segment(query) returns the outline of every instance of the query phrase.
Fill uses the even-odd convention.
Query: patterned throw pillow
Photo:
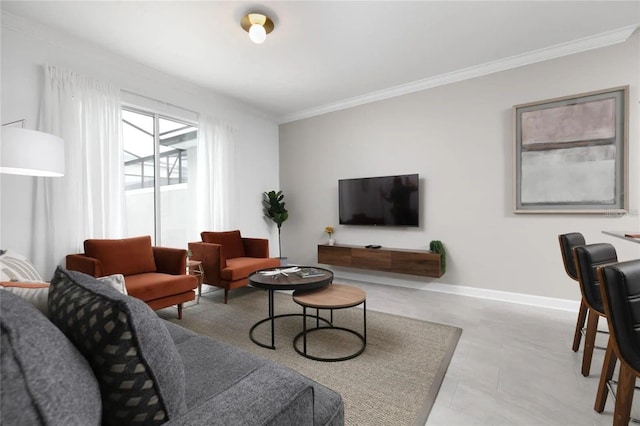
[[[38,282],[42,282],[43,280],[30,261],[26,257],[11,250],[0,250],[0,281],[15,281]]]
[[[46,316],[48,317],[48,299],[49,285],[48,283],[26,282],[0,282],[0,286],[5,290],[10,292],[27,300]]]
[[[123,294],[88,275],[58,267],[51,282],[48,305],[51,319],[75,345],[88,360],[100,385],[103,407],[103,425],[140,424],[151,425],[163,423],[178,416],[186,410],[184,367],[180,356],[162,320],[144,302]]]

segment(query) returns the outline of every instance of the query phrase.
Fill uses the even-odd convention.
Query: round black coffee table
[[[326,286],[332,283],[333,279],[333,273],[329,270],[316,267],[308,267],[300,266],[298,272],[285,272],[291,269],[282,267],[265,269],[252,273],[248,278],[249,284],[254,287],[262,289],[268,290],[268,317],[257,322],[251,327],[249,335],[251,340],[258,345],[270,349],[275,349],[275,341],[274,324],[276,318],[291,316],[302,316],[299,313],[275,315],[274,308],[274,292],[277,290],[298,290],[302,289],[309,290]],[[271,345],[263,343],[255,339],[253,335],[255,328],[267,321],[271,321]],[[277,270],[284,271],[283,273],[273,275]],[[303,272],[316,272],[305,276]]]

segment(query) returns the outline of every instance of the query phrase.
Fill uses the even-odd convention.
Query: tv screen
[[[418,174],[402,175],[339,180],[339,223],[345,225],[363,225],[419,227],[419,181]]]

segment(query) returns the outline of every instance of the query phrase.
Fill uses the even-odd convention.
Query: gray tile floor
[[[593,408],[604,352],[600,350],[595,351],[589,378],[581,376],[582,348],[575,354],[571,348],[577,313],[554,310],[422,290],[369,284],[353,283],[366,290],[369,309],[457,326],[463,329],[461,337],[426,425],[612,425],[614,402],[610,396],[603,414],[596,413]],[[605,347],[607,335],[599,335],[597,344]],[[640,411],[634,403],[632,416],[640,419]],[[606,330],[606,320],[601,320],[600,328]]]
[[[593,408],[604,352],[598,349],[594,353],[590,377],[581,376],[582,348],[575,354],[571,349],[573,334],[577,313],[541,308],[429,291],[364,283],[349,282],[367,291],[367,309],[457,326],[464,329],[426,425],[430,426],[481,425],[612,425],[614,402],[609,396],[604,414],[597,414]],[[640,419],[640,408],[635,400],[631,416]],[[607,336],[599,335],[597,344],[605,346]],[[606,329],[605,321],[601,320],[600,329]]]

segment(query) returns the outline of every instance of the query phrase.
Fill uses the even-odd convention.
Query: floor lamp
[[[60,138],[54,135],[33,130],[15,127],[4,126],[1,130],[0,149],[0,173],[31,176],[59,177],[64,175],[65,166],[64,141]]]
[[[2,126],[0,137],[0,174],[49,177],[59,177],[64,176],[65,164],[64,141],[60,138],[51,134],[11,126],[19,121]],[[4,263],[4,258],[0,258],[0,263]],[[1,265],[4,271],[6,265]],[[39,276],[36,271],[35,277]]]

